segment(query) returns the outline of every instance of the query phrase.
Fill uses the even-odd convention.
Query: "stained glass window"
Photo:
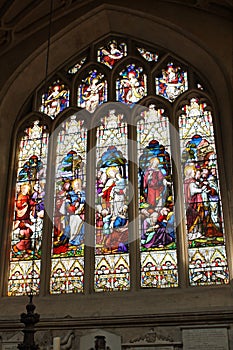
[[[151,49],[128,38],[107,38],[105,42],[93,44],[86,56],[78,54],[78,59],[67,64],[53,77],[51,85],[38,102],[37,97],[41,90],[35,92],[36,109],[44,114],[41,118],[48,121],[48,126],[53,132],[49,139],[47,127],[37,120],[26,129],[20,141],[17,163],[16,186],[12,224],[10,231],[10,254],[8,288],[8,295],[39,294],[40,289],[47,290],[52,294],[97,292],[130,290],[131,286],[142,289],[151,288],[171,288],[185,285],[188,274],[190,286],[220,285],[229,283],[225,242],[225,237],[212,113],[209,105],[200,96],[208,96],[208,83],[191,67],[186,68],[174,58],[156,48]],[[46,266],[48,256],[51,257],[49,286],[41,284],[41,265]],[[87,226],[95,246],[84,248],[85,235]],[[192,94],[198,91],[199,97],[181,99],[188,88]],[[180,148],[170,141],[170,130],[180,141]],[[92,161],[94,154],[87,154],[87,149],[95,150],[95,164],[87,164],[87,159]],[[175,100],[179,97],[180,110],[176,113]],[[129,231],[132,236],[140,238],[137,242],[130,242]],[[48,149],[50,162],[46,179],[47,155]],[[167,58],[164,64],[157,59],[165,54]],[[93,210],[86,198],[93,198]],[[178,163],[175,173],[172,166],[176,159]],[[46,231],[43,237],[47,242],[42,245],[42,230]],[[178,213],[182,218],[182,224],[177,223]],[[74,113],[78,106],[82,114]],[[178,210],[174,198],[174,192],[178,201]],[[88,273],[84,280],[85,268]],[[93,130],[88,130],[88,126],[93,126]],[[70,87],[63,82],[69,81]],[[46,250],[42,255],[41,247]],[[180,178],[184,182],[179,186]],[[178,270],[184,272],[178,276]],[[50,201],[48,208],[44,205]]]
[[[141,239],[141,283],[142,287],[154,287],[161,288],[178,286],[177,260],[176,245],[175,222],[173,191],[170,150],[169,124],[168,118],[164,114],[164,110],[160,109],[156,109],[154,104],[151,104],[147,111],[143,112],[137,126],[138,157],[139,169],[138,177],[139,183],[139,223]]]
[[[147,77],[143,72],[143,68],[139,67],[134,64],[130,64],[124,69],[119,73],[120,78],[117,79],[116,84],[116,100],[123,103],[129,104],[133,104],[141,100],[145,96],[147,95]]]
[[[184,106],[182,114],[179,119],[181,146],[181,151],[185,202],[189,260],[189,274],[190,284],[194,286],[199,285],[224,284],[229,282],[224,239],[224,231],[219,184],[217,160],[213,126],[212,115],[206,103],[202,103],[196,98],[192,98],[189,104]]]
[[[82,80],[82,84],[79,85],[78,92],[78,106],[84,108],[91,113],[93,113],[99,105],[107,101],[107,82],[105,79],[104,75],[96,70],[92,70],[86,78]]]
[[[53,234],[52,257],[52,267],[50,287],[51,294],[58,293],[66,293],[81,292],[83,288],[84,260],[84,231],[86,187],[86,151],[87,131],[82,120],[77,120],[75,116],[70,116],[61,126],[57,138],[56,169],[55,182],[54,217],[53,221],[54,225]]]
[[[66,108],[69,106],[69,91],[67,87],[62,83],[58,80],[56,80],[49,88],[47,92],[46,93],[42,95],[41,108],[40,107],[41,112],[42,112],[48,115],[53,119],[61,112]]]
[[[160,76],[156,77],[156,93],[172,102],[181,94],[188,89],[188,85],[187,72],[183,71],[181,67],[177,66],[172,62],[171,62],[167,64],[167,68],[162,70],[162,74]]]
[[[127,55],[127,45],[123,42],[118,44],[116,40],[112,40],[104,47],[99,48],[97,54],[97,61],[103,64],[104,64],[111,69],[112,69],[115,64],[121,59],[125,56]]]
[[[45,126],[40,125],[39,121],[35,121],[32,127],[29,127],[25,130],[24,135],[21,139],[19,147],[19,153],[17,169],[17,178],[14,211],[14,217],[11,235],[10,270],[8,285],[8,295],[24,295],[28,293],[35,294],[39,294],[40,282],[41,250],[41,245],[44,214],[44,207],[45,185],[47,158],[47,154],[48,138]]]
[[[101,119],[101,124],[97,130],[97,143],[96,148],[97,152],[96,197],[96,218],[95,222],[96,232],[96,240],[95,281],[95,291],[113,291],[129,289],[129,264],[128,241],[128,180],[127,141],[127,125],[124,119],[124,115],[112,109],[109,113]]]

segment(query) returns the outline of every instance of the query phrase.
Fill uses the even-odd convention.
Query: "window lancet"
[[[25,130],[20,142],[17,171],[17,177],[14,208],[14,214],[11,235],[10,268],[8,287],[8,295],[23,295],[29,293],[38,294],[40,286],[41,252],[42,234],[44,214],[45,210],[44,203],[46,176],[47,158],[48,136],[45,126],[40,125],[39,121],[35,121],[33,125]]]
[[[192,98],[189,104],[185,105],[179,118],[179,125],[181,145],[181,154],[183,178],[184,195],[186,211],[186,221],[188,241],[189,265],[189,276],[191,285],[225,284],[229,282],[229,275],[227,266],[226,255],[224,240],[224,231],[218,173],[217,158],[215,144],[212,114],[206,103],[201,102],[196,98]]]
[[[40,95],[36,112],[49,120],[53,134],[49,139],[47,128],[37,120],[27,128],[19,141],[14,206],[12,217],[9,266],[8,295],[17,296],[29,293],[38,294],[40,290],[42,233],[48,244],[43,245],[48,251],[42,255],[51,258],[50,271],[45,271],[50,275],[49,294],[82,293],[86,290],[98,292],[130,290],[133,283],[131,276],[137,274],[137,288],[165,288],[178,287],[183,276],[178,276],[179,264],[186,263],[190,286],[229,284],[223,217],[212,112],[208,103],[203,101],[209,94],[206,83],[187,63],[181,64],[169,54],[169,59],[163,60],[164,50],[116,37],[94,45],[92,50],[84,52],[51,78],[48,91]],[[85,247],[86,227],[94,239],[94,247]],[[44,215],[46,198],[52,198],[51,217]],[[182,242],[182,247],[186,247],[187,256],[182,256],[178,248],[186,234],[187,241]],[[184,219],[185,225],[177,227],[177,211]],[[139,244],[131,244],[131,234],[136,232]],[[171,143],[171,136],[176,129],[178,144]],[[88,208],[87,198],[93,198],[93,208]],[[143,105],[143,112],[135,113],[137,105]],[[177,186],[178,179],[183,179],[183,186]],[[85,260],[87,255],[95,265],[90,267],[90,261]],[[174,172],[174,159],[178,159],[178,163]],[[47,154],[51,161],[47,167]],[[179,202],[177,207],[174,193]],[[177,105],[184,107],[177,111]],[[84,118],[79,112],[86,113]],[[87,128],[95,124],[91,130]]]
[[[97,129],[96,140],[97,138],[96,151],[97,176],[96,185],[96,243],[95,252],[96,256],[95,271],[95,291],[120,290],[130,289],[129,269],[128,206],[128,165],[127,128],[127,124],[124,119],[124,115],[111,109],[108,114],[101,119],[101,124]]]
[[[139,190],[139,221],[141,237],[141,287],[154,287],[161,288],[178,286],[177,258],[176,245],[174,204],[173,185],[172,181],[170,140],[169,131],[169,120],[164,114],[164,109],[156,109],[154,104],[151,104],[147,111],[143,112],[141,118],[137,124],[138,161],[139,169],[138,178],[139,182],[138,186]]]
[[[72,116],[60,125],[57,137],[56,162],[55,187],[54,210],[53,225],[54,223],[53,234],[52,260],[50,291],[52,294],[61,293],[83,292],[84,260],[85,205],[86,197],[86,167],[87,131],[83,120],[77,120],[76,116]]]

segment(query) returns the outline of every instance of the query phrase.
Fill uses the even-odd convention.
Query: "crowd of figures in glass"
[[[55,191],[53,222],[54,223],[53,236],[52,259],[51,293],[63,293],[79,292],[83,290],[84,249],[84,230],[85,208],[86,168],[86,144],[87,132],[83,121],[77,120],[75,116],[72,116],[64,122],[59,129],[56,158]]]
[[[82,80],[82,84],[79,85],[78,90],[78,106],[82,108],[84,108],[91,113],[93,113],[99,105],[107,101],[107,82],[105,79],[104,75],[96,70],[92,70],[86,78]]]
[[[38,121],[35,121],[33,126],[26,129],[20,143],[18,161],[18,170],[15,199],[14,208],[14,217],[11,238],[10,269],[10,273],[8,287],[8,295],[20,295],[30,293],[37,294],[39,290],[40,272],[41,244],[44,214],[45,178],[48,138],[44,127],[40,126]]]
[[[206,103],[202,103],[193,97],[188,105],[184,106],[179,121],[182,157],[182,162],[184,181],[184,194],[186,210],[186,220],[189,248],[190,272],[190,281],[192,285],[201,284],[228,283],[228,277],[225,248],[224,243],[223,224],[220,193],[219,188],[217,162],[212,115]]]
[[[97,158],[96,200],[96,253],[95,286],[96,291],[109,290],[129,289],[129,267],[128,244],[128,194],[127,175],[128,171],[127,156],[127,126],[124,120],[124,116],[118,113],[114,110],[110,110],[108,115],[101,119],[101,123],[97,130],[97,144],[96,148]]]
[[[156,79],[156,93],[172,102],[181,94],[188,89],[188,87],[187,72],[183,71],[181,67],[176,67],[172,62],[167,64],[167,68],[166,69],[162,69],[162,74],[158,77]]]
[[[177,261],[174,210],[173,189],[171,169],[169,127],[169,122],[162,109],[156,109],[154,104],[150,104],[148,111],[142,113],[141,118],[137,124],[138,150],[139,174],[138,172],[139,188],[139,221],[141,237],[141,270],[142,276],[141,283],[143,287],[172,287],[177,286],[178,282],[177,273]]]
[[[42,95],[42,102],[40,110],[44,113],[48,115],[53,119],[61,112],[66,108],[69,107],[69,91],[65,85],[58,80],[51,85],[46,93]]]
[[[120,75],[116,82],[116,101],[128,104],[133,104],[137,102],[147,95],[147,81],[146,76],[143,72],[143,68],[139,67],[134,64],[130,64],[118,74]]]
[[[112,69],[115,64],[121,59],[125,56],[127,55],[127,45],[124,43],[120,43],[118,44],[116,40],[111,40],[107,45],[99,48],[98,50],[97,57],[97,61],[104,64],[111,69]]]

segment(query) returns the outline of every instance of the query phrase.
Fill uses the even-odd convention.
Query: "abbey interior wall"
[[[84,13],[81,17],[73,15],[72,21],[64,17],[56,25],[57,31],[53,33],[50,50],[49,75],[90,43],[112,33],[117,33],[169,49],[197,69],[210,84],[214,92],[217,111],[219,116],[216,131],[218,149],[221,153],[220,163],[221,167],[220,172],[223,180],[221,184],[225,218],[225,228],[227,236],[229,267],[232,276],[232,219],[233,215],[232,194],[232,45],[232,21],[199,9],[168,2],[151,1],[139,2],[108,1]],[[94,335],[102,335],[106,336],[108,346],[113,350],[120,346],[124,349],[147,349],[150,344],[150,349],[173,349],[182,348],[186,336],[183,329],[212,329],[216,332],[220,330],[219,336],[223,341],[226,329],[229,340],[229,348],[233,349],[233,301],[232,284],[220,287],[180,288],[176,290],[149,290],[145,291],[135,290],[129,293],[123,292],[119,295],[101,295],[49,296],[44,294],[34,298],[37,312],[41,315],[36,338],[42,349],[49,350],[53,337],[60,336],[63,342],[62,349],[89,349],[94,346]],[[0,166],[1,254],[1,280],[5,281],[6,260],[3,252],[7,249],[8,210],[10,205],[9,191],[12,187],[12,178],[14,163],[12,156],[14,128],[23,105],[27,99],[44,78],[46,53],[46,32],[38,30],[35,34],[0,57],[1,72],[0,79],[0,137],[1,143]],[[25,311],[27,297],[17,297],[7,298],[2,286],[0,302],[0,330],[2,349],[14,349],[17,343],[22,340],[22,325],[19,321],[19,314]]]

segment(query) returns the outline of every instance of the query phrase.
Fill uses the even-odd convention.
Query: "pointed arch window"
[[[57,142],[56,155],[55,178],[54,215],[53,216],[53,234],[51,275],[50,284],[50,294],[62,293],[83,292],[84,262],[84,244],[85,222],[86,184],[87,129],[84,124],[84,120],[79,120],[74,114],[62,123],[56,131]]]
[[[192,98],[182,109],[179,119],[179,124],[183,181],[184,199],[186,211],[186,227],[188,239],[189,271],[189,278],[191,286],[200,285],[223,284],[229,282],[229,276],[227,266],[221,200],[219,185],[218,165],[215,144],[212,114],[206,102],[203,102],[196,98]]]
[[[97,143],[96,146],[96,172],[96,192],[95,251],[95,291],[120,290],[125,290],[129,289],[130,283],[129,270],[129,247],[128,218],[128,145],[127,139],[128,129],[124,114],[110,108],[108,114],[101,118],[96,134]]]
[[[26,128],[19,142],[19,151],[17,165],[17,172],[16,187],[14,205],[14,211],[11,230],[11,239],[10,262],[8,282],[8,295],[22,295],[31,292],[38,295],[40,287],[41,261],[42,232],[43,228],[45,207],[44,203],[46,179],[48,140],[48,133],[45,126],[37,120],[31,126]]]
[[[41,286],[51,294],[59,294],[120,291],[135,288],[168,288],[181,286],[217,285],[229,283],[223,214],[220,189],[220,175],[218,170],[213,119],[219,117],[212,112],[210,100],[211,92],[207,88],[208,84],[186,63],[162,49],[145,45],[130,39],[111,37],[93,46],[91,50],[80,53],[76,61],[68,62],[60,72],[54,72],[46,91],[35,92],[38,119],[29,123],[19,141],[16,179],[14,207],[10,234],[10,247],[8,295],[39,294]],[[45,268],[47,277],[41,280],[41,266]],[[51,134],[49,139],[48,129],[42,120],[47,120]]]
[[[164,113],[164,109],[156,109],[154,104],[150,104],[148,110],[142,113],[141,117],[137,124],[138,167],[139,209],[139,222],[141,242],[141,287],[155,287],[162,288],[178,286],[178,272],[177,261],[175,219],[174,206],[174,196],[172,176],[171,155],[169,128],[169,119]]]

